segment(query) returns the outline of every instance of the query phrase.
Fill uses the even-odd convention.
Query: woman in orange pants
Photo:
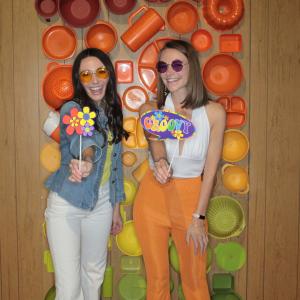
[[[185,140],[159,140],[145,132],[149,142],[150,155],[149,159],[151,168],[144,177],[141,183],[135,200],[134,213],[134,218],[137,235],[142,248],[147,277],[147,300],[170,300],[168,244],[169,234],[173,238],[178,253],[183,290],[186,300],[210,300],[206,277],[206,248],[208,241],[205,214],[221,154],[226,115],[221,105],[209,101],[201,79],[201,74],[197,53],[189,43],[179,40],[173,40],[166,43],[159,53],[159,60],[157,64],[157,70],[160,75],[158,86],[158,99],[157,103],[144,104],[141,108],[140,113],[155,109],[163,109],[182,114],[193,123],[195,130],[193,136]],[[203,180],[200,178],[203,172]]]

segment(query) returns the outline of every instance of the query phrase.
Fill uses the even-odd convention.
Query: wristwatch
[[[193,213],[192,215],[193,217],[201,220],[205,220],[206,219],[205,215],[202,215],[197,213]]]

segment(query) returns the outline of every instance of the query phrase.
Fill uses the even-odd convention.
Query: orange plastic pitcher
[[[161,16],[152,8],[148,8],[145,6],[143,6],[129,16],[129,27],[126,32],[122,34],[121,38],[128,48],[129,48],[134,52],[138,50],[144,43],[148,41],[159,31],[164,29],[165,22]],[[137,16],[140,12],[145,12],[136,22],[132,23],[133,18]]]

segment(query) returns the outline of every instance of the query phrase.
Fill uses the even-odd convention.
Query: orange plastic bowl
[[[117,38],[117,33],[114,27],[109,23],[102,21],[90,27],[85,36],[85,43],[86,47],[93,48],[97,48],[107,53],[111,51],[115,46],[117,42],[118,36]]]
[[[198,11],[197,13],[197,8],[193,5],[185,1],[180,1],[173,3],[168,9],[166,14],[166,18],[169,25],[172,30],[179,34],[185,34],[191,32],[196,28],[199,18]]]
[[[72,81],[72,65],[66,65],[68,64],[62,65],[56,64],[55,66],[51,65],[51,69],[47,72],[43,80],[42,85],[42,94],[45,101],[49,106],[55,109],[59,109],[65,101],[69,100],[73,97],[74,91]]]
[[[193,46],[197,51],[202,52],[207,51],[212,45],[212,37],[210,33],[206,30],[202,29],[199,29],[192,34],[191,38],[191,42]]]
[[[238,89],[241,83],[243,76],[242,69],[239,61],[232,56],[225,54],[218,54],[211,57],[204,65],[202,73],[203,79],[204,84],[208,90],[214,94],[219,95],[226,95],[231,94]]]
[[[61,25],[55,25],[47,28],[44,32],[42,38],[42,45],[45,55],[53,59],[66,59],[71,58],[74,54],[76,49],[77,43],[75,32],[69,28]]]
[[[73,27],[80,28],[88,26],[92,24],[96,19],[100,12],[100,5],[98,0],[65,0],[63,1],[59,1],[59,12],[63,20],[67,23]]]
[[[222,155],[222,159],[229,162],[236,162],[242,160],[248,154],[249,148],[249,142],[248,138],[242,131],[234,129],[230,129],[225,131]]]
[[[147,93],[142,87],[138,86],[131,86],[125,90],[123,95],[122,97],[122,101],[126,108],[129,110],[134,112],[138,112],[141,105],[148,101],[149,101],[149,97]]]

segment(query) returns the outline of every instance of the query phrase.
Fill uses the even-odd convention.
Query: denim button
[[[113,157],[116,157],[117,154],[115,153],[114,152]]]
[[[115,180],[113,180],[112,183],[113,185],[115,182]]]
[[[116,171],[117,170],[116,166],[114,169],[113,167],[113,171]]]

